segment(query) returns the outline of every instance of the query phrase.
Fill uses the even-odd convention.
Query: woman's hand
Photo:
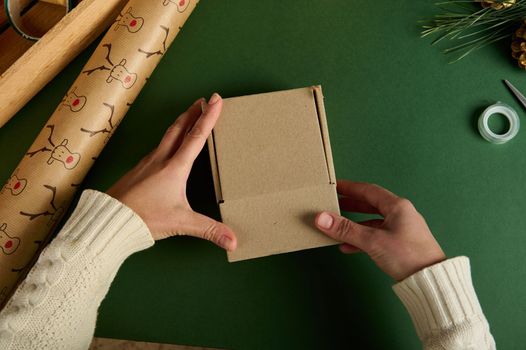
[[[213,94],[208,103],[203,99],[198,100],[169,127],[157,148],[142,160],[138,164],[107,191],[109,195],[117,199],[135,211],[144,221],[150,230],[154,239],[158,240],[175,235],[189,235],[209,240],[221,247],[228,250],[234,250],[236,246],[236,237],[232,230],[227,226],[208,217],[193,211],[188,202],[186,195],[186,184],[193,163],[202,149],[218,119],[222,108],[222,98],[217,94]]]
[[[340,247],[341,251],[345,253],[352,253],[360,251],[365,251],[383,271],[396,280],[400,281],[426,267],[442,261],[446,259],[445,255],[429,229],[424,219],[417,211],[409,200],[401,198],[381,187],[370,184],[339,180],[337,186],[338,193],[342,196],[340,200],[340,206],[343,211],[380,214],[384,218],[357,223],[336,214],[327,212],[319,213],[315,219],[316,225],[322,232],[339,241],[344,242]]]

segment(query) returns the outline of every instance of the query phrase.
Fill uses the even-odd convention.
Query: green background
[[[230,0],[226,1],[202,1],[154,73],[86,179],[84,187],[105,190],[157,144],[166,128],[193,100],[217,91],[226,97],[323,84],[337,177],[377,183],[414,201],[449,257],[464,255],[470,256],[475,286],[499,349],[519,349],[526,343],[524,328],[525,282],[526,209],[525,166],[526,137],[523,130],[508,144],[495,146],[482,139],[476,130],[476,120],[483,107],[500,100],[516,108],[522,121],[525,113],[500,81],[505,77],[526,92],[525,72],[518,70],[509,55],[508,42],[489,47],[453,65],[427,40],[419,39],[419,20],[437,13],[432,0],[370,1]],[[393,282],[364,255],[344,256],[334,247],[324,248],[229,264],[223,251],[205,241],[181,237],[158,242],[154,247],[131,256],[121,268],[101,308],[96,332],[97,336],[242,349],[418,349],[420,345],[407,312],[390,288]],[[78,57],[0,131],[1,181],[8,178],[95,48],[95,44]],[[189,200],[196,210],[218,217],[207,153],[203,152],[195,165],[189,184]]]

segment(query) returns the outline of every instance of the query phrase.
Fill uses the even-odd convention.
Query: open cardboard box
[[[339,212],[335,175],[321,87],[315,86],[291,90],[224,99],[222,114],[209,139],[208,143],[216,196],[223,222],[231,227],[239,238],[237,250],[228,253],[229,262],[312,248],[337,244],[314,227],[314,218],[317,212],[325,210]]]

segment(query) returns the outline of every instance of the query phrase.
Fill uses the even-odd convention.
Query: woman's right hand
[[[323,232],[334,239],[343,242],[340,247],[341,251],[345,253],[352,253],[360,251],[366,252],[377,265],[387,274],[396,280],[400,281],[426,267],[447,259],[445,255],[429,229],[424,219],[409,200],[402,198],[383,188],[373,184],[352,182],[345,180],[338,180],[337,189],[340,199],[340,206],[343,211],[380,214],[384,219],[376,219],[363,222],[355,222],[334,213],[326,212],[319,213],[315,220],[316,226]]]
[[[189,235],[208,240],[227,250],[234,250],[238,242],[234,233],[227,225],[194,211],[189,204],[186,194],[187,180],[194,162],[204,146],[221,113],[222,107],[222,99],[218,94],[214,94],[208,103],[203,99],[199,99],[169,127],[158,147],[154,150],[108,190],[108,194],[125,204],[141,217],[151,232],[153,239],[158,240],[177,235]]]

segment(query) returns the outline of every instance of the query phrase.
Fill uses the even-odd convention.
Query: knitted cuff
[[[153,245],[154,241],[147,226],[141,218],[125,205],[107,194],[92,190],[85,190],[82,194],[76,208],[56,238],[66,244],[68,248],[65,254],[73,256],[80,252],[89,251],[96,257],[103,255],[118,263],[124,261],[127,257],[136,252],[147,248]]]
[[[153,239],[145,223],[129,208],[115,199],[103,193],[87,189],[82,195],[76,208],[58,235],[43,251],[38,260],[0,314],[0,349],[17,348],[58,348],[59,342],[65,348],[72,348],[63,344],[64,336],[61,332],[69,332],[67,338],[74,341],[75,336],[92,338],[92,328],[90,323],[80,327],[79,322],[95,323],[95,312],[111,283],[120,265],[129,255],[153,245]],[[15,342],[24,345],[10,347]],[[85,333],[74,334],[72,330]]]
[[[472,283],[469,260],[467,257],[456,257],[426,268],[416,273],[393,286],[393,289],[408,310],[420,339],[424,341],[429,337],[453,326],[466,322],[486,322]]]

